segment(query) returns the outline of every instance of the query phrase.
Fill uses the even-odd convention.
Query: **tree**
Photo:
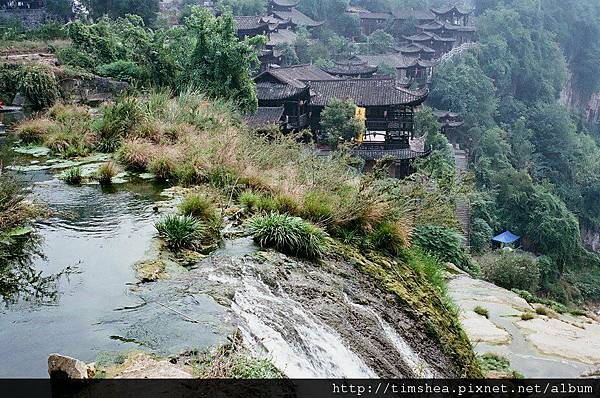
[[[185,27],[196,42],[190,56],[184,63],[184,67],[178,85],[180,90],[184,90],[190,87],[199,89],[211,96],[233,100],[245,111],[255,111],[258,105],[254,83],[251,77],[252,71],[259,63],[257,53],[257,47],[264,44],[266,39],[262,36],[241,40],[237,38],[234,19],[231,13],[227,13],[217,18],[204,8],[194,7],[191,16],[186,20]]]
[[[73,0],[46,0],[46,8],[49,13],[63,20],[67,20],[73,17]]]
[[[107,15],[113,18],[122,17],[128,14],[138,15],[143,18],[145,23],[148,25],[152,25],[156,19],[159,9],[160,0],[83,0],[83,2],[93,18],[97,19],[105,15]]]
[[[394,37],[388,33],[382,30],[377,30],[368,37],[367,48],[368,52],[372,54],[381,54],[389,52],[392,48],[394,44]]]
[[[333,98],[322,111],[321,116],[321,127],[325,137],[325,141],[334,149],[340,140],[347,141],[357,138],[365,132],[365,126],[363,121],[359,121],[356,117],[356,106],[352,100],[346,99],[344,100]]]
[[[299,60],[295,50],[291,44],[287,43],[282,43],[277,46],[277,50],[281,51],[282,66],[288,66],[295,65],[299,64]]]
[[[218,4],[218,8],[223,11],[230,9],[234,15],[242,15],[246,16],[253,15],[265,15],[267,8],[267,0],[220,0]]]

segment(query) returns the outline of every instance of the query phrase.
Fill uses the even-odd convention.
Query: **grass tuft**
[[[274,213],[254,218],[248,223],[248,231],[259,245],[264,248],[268,247],[273,248],[283,253],[294,255],[311,259],[319,258],[323,256],[327,248],[326,233],[319,228],[300,218]]]
[[[82,171],[80,167],[73,167],[75,168],[68,169],[64,174],[62,178],[68,184],[73,185],[77,185],[81,183],[83,179],[82,175]]]
[[[190,249],[195,248],[202,238],[205,230],[205,226],[192,217],[185,215],[168,215],[163,218],[154,225],[160,235],[165,241],[170,249],[177,251],[184,249]]]
[[[98,170],[96,174],[97,179],[101,185],[108,185],[112,183],[112,178],[118,174],[118,169],[115,163],[110,161],[103,164]]]
[[[526,321],[534,319],[536,317],[530,312],[525,312],[520,315],[521,320]]]
[[[473,311],[477,314],[486,318],[489,318],[489,310],[481,306],[476,306]]]

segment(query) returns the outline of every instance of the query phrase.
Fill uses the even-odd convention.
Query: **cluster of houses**
[[[474,28],[469,25],[469,13],[455,6],[429,10],[390,14],[374,13],[354,7],[347,11],[358,15],[364,35],[385,28],[389,31],[408,20],[416,21],[415,35],[398,37],[395,51],[386,54],[368,55],[357,54],[348,59],[335,61],[335,65],[323,68],[313,65],[280,66],[279,43],[295,44],[297,37],[295,31],[298,27],[317,30],[324,22],[314,20],[297,10],[298,0],[270,0],[268,16],[236,16],[238,37],[250,37],[258,34],[267,36],[268,41],[261,54],[262,68],[255,78],[259,108],[256,114],[248,116],[247,122],[255,128],[275,124],[285,131],[311,130],[317,137],[321,129],[320,116],[323,109],[333,98],[353,100],[365,121],[366,133],[353,149],[354,154],[364,159],[367,170],[373,167],[377,161],[383,158],[388,160],[391,176],[402,177],[411,174],[413,161],[429,154],[421,139],[414,136],[414,112],[427,98],[432,75],[440,57],[458,46],[473,40]],[[443,127],[443,132],[449,134],[462,125],[458,114],[436,110],[435,114]],[[382,65],[392,66],[397,73],[391,75],[378,72]]]

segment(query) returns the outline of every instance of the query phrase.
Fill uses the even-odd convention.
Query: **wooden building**
[[[407,56],[399,52],[382,54],[372,55],[358,55],[354,57],[372,66],[380,66],[384,65],[393,66],[396,70],[396,80],[406,85],[415,84],[419,86],[425,86],[430,83],[436,63],[435,61],[425,60],[419,58]]]
[[[436,16],[436,20],[448,23],[452,25],[459,26],[457,25],[468,26],[469,24],[470,15],[472,12],[472,10],[467,10],[459,6],[453,5],[448,5],[441,7],[432,7],[431,10]]]
[[[460,118],[460,114],[454,112],[435,109],[434,108],[433,113],[436,117],[441,125],[441,132],[448,138],[451,143],[458,143],[458,129],[464,125],[464,122]]]
[[[311,92],[306,80],[332,80],[337,79],[314,65],[298,65],[296,66],[277,68],[272,68],[260,74],[254,79],[256,84],[259,107],[284,107],[284,112],[282,116],[284,130],[289,131],[299,130],[310,128],[310,106]]]
[[[286,21],[292,28],[303,27],[310,29],[323,25],[324,21],[316,21],[296,9],[300,1],[298,0],[270,0],[269,7],[270,15],[276,19],[282,21]]]
[[[370,65],[365,61],[358,58],[354,58],[341,61],[336,61],[334,66],[322,68],[328,73],[334,76],[345,78],[368,78],[373,77],[378,70],[378,65]]]
[[[440,58],[444,54],[452,50],[454,47],[456,40],[452,37],[443,37],[438,35],[434,33],[425,31],[414,35],[404,37],[409,43],[427,46],[435,51],[434,58]]]

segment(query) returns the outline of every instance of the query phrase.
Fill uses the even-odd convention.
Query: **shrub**
[[[85,70],[89,70],[93,68],[96,62],[91,56],[75,49],[71,47],[66,48],[62,49],[57,52],[57,59],[61,64],[81,68]]]
[[[154,225],[160,235],[166,242],[169,248],[176,251],[187,248],[194,248],[196,245],[202,238],[205,229],[204,225],[199,222],[191,216],[183,215],[168,215],[163,218]]]
[[[520,315],[521,320],[526,321],[534,319],[536,317],[530,312],[525,312]]]
[[[17,135],[24,143],[29,144],[35,143],[38,144],[43,143],[45,136],[58,129],[58,125],[53,121],[45,118],[28,120],[21,123],[17,126],[16,131]]]
[[[319,228],[299,218],[275,213],[267,215],[253,218],[248,224],[248,231],[253,236],[255,241],[262,247],[271,247],[281,252],[301,257],[312,258],[319,258],[324,254],[327,247],[326,237],[326,233]]]
[[[490,248],[490,243],[493,236],[493,231],[486,221],[480,218],[476,218],[472,220],[470,230],[470,234],[469,236],[471,249],[473,253],[480,254],[484,252]]]
[[[445,268],[443,264],[441,264],[439,260],[433,256],[423,252],[420,248],[413,247],[405,251],[407,263],[412,269],[419,273],[423,274],[430,284],[436,287],[440,293],[445,294],[447,289],[446,283],[445,272],[444,273]]]
[[[247,214],[266,213],[276,212],[279,213],[288,213],[288,209],[293,206],[289,201],[280,201],[278,197],[274,197],[268,193],[259,193],[249,190],[240,193],[239,201]]]
[[[96,177],[102,186],[103,185],[112,183],[112,178],[118,174],[118,169],[114,162],[108,162],[101,165],[96,174]]]
[[[75,168],[68,169],[65,173],[64,172],[63,179],[67,184],[74,185],[80,184],[83,178],[81,168],[77,167],[73,167]]]
[[[413,243],[427,252],[435,256],[443,262],[449,262],[472,274],[476,274],[480,271],[477,266],[469,257],[462,245],[462,237],[459,233],[452,229],[444,227],[432,226],[420,226],[413,231],[412,239]]]
[[[367,239],[370,245],[374,248],[388,253],[394,256],[398,256],[402,251],[406,247],[410,244],[410,236],[411,230],[407,225],[399,221],[394,222],[384,222],[377,225],[373,231],[369,234]]]
[[[482,268],[483,275],[485,279],[501,287],[508,289],[517,289],[531,291],[536,291],[538,286],[539,276],[539,269],[536,258],[529,254],[521,252],[504,252],[491,254],[482,258],[483,265]]]
[[[489,318],[489,311],[485,308],[480,306],[476,306],[473,311],[477,314],[486,318]]]
[[[107,152],[111,152],[117,149],[120,145],[123,138],[132,131],[144,121],[146,116],[141,103],[137,98],[131,97],[124,97],[113,103],[104,106],[102,110],[102,117],[99,121],[97,127],[100,137],[100,142],[99,149]]]
[[[95,70],[98,75],[102,76],[111,77],[121,81],[132,83],[136,82],[143,83],[147,82],[149,78],[147,71],[142,67],[131,61],[119,60],[111,63],[98,66]]]
[[[25,95],[31,104],[34,110],[41,110],[53,104],[60,96],[60,91],[57,78],[49,68],[41,65],[26,65],[22,70],[19,78],[18,91]]]

